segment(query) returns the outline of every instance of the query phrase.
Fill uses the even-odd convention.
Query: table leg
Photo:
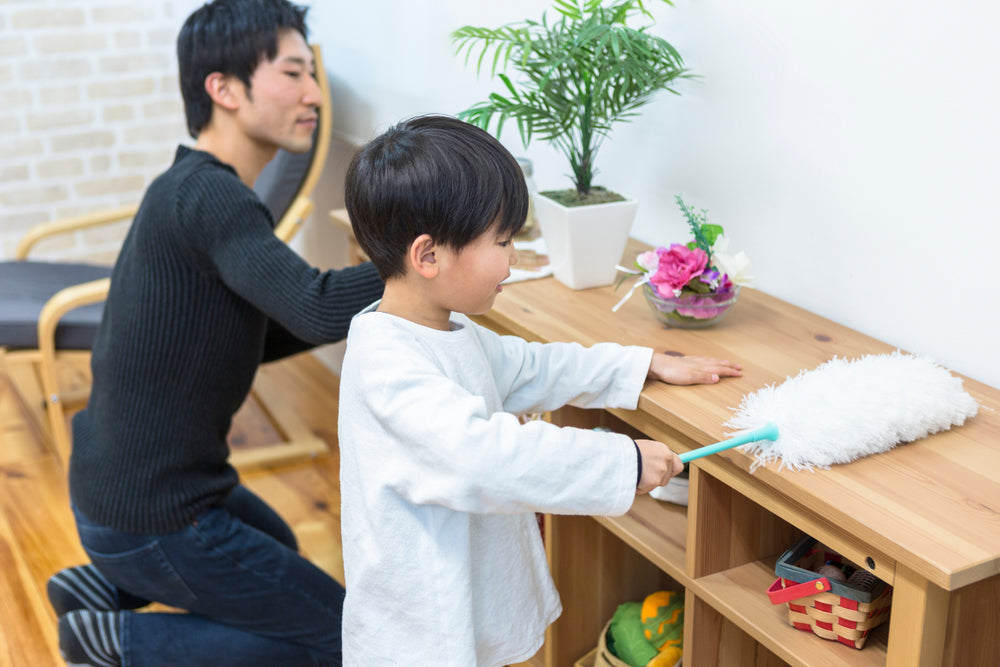
[[[935,585],[901,563],[897,563],[895,574],[886,667],[929,667],[941,665],[943,661],[950,597],[949,592]]]

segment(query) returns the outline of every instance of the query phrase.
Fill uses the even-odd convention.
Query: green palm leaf
[[[627,25],[632,17],[653,18],[641,0],[553,0],[554,20],[543,13],[540,21],[528,20],[494,29],[466,26],[451,33],[457,53],[464,56],[467,65],[475,56],[477,73],[482,73],[488,61],[491,75],[499,77],[506,93],[497,93],[459,113],[460,117],[487,130],[495,126],[498,137],[506,122],[513,120],[526,147],[534,137],[550,142],[569,161],[576,190],[584,195],[592,187],[595,157],[603,139],[609,135],[614,124],[628,121],[660,90],[680,94],[669,84],[692,76],[675,48],[661,38],[648,34],[648,24],[635,28]]]

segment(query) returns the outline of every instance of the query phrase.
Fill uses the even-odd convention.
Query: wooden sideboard
[[[548,667],[568,667],[590,651],[617,605],[661,588],[686,591],[684,664],[689,667],[724,665],[921,666],[951,665],[958,667],[1000,664],[1000,412],[1000,390],[965,378],[965,389],[981,403],[980,413],[964,426],[829,470],[794,472],[770,465],[749,473],[752,458],[736,449],[692,462],[688,508],[641,496],[623,518],[546,516],[546,544],[552,570],[565,610],[549,631],[544,652]],[[832,359],[893,351],[891,346],[756,290],[746,288],[726,320],[707,330],[669,329],[657,322],[638,292],[617,314],[610,310],[623,294],[609,287],[575,292],[547,278],[505,286],[492,311],[479,320],[493,329],[537,341],[615,342],[649,346],[665,352],[733,359],[743,364],[744,377],[691,388],[647,383],[636,410],[589,411],[567,408],[551,415],[556,423],[587,427],[601,425],[662,441],[681,452],[725,438],[725,423],[744,395]],[[767,596],[777,557],[804,533],[815,538],[894,586],[890,620],[874,630],[863,650],[857,650],[790,627],[785,605],[772,606]],[[331,220],[350,230],[345,211],[333,211]]]

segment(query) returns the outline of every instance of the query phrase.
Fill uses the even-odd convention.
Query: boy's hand
[[[687,385],[717,383],[721,377],[738,377],[742,375],[740,365],[729,361],[697,356],[691,357],[687,356],[679,357],[654,352],[647,377],[675,385]]]
[[[670,450],[666,445],[657,441],[640,439],[635,441],[639,449],[642,460],[642,470],[639,484],[637,488],[637,494],[645,494],[657,487],[666,485],[671,478],[683,471],[683,464],[678,455]]]

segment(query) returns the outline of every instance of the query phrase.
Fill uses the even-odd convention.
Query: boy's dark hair
[[[364,146],[354,157],[347,171],[345,190],[347,208],[357,240],[372,261],[383,280],[405,274],[405,257],[412,242],[426,232],[437,243],[459,251],[498,223],[500,236],[514,235],[522,228],[527,214],[528,194],[524,175],[514,157],[490,133],[452,117],[429,115],[403,121]]]
[[[214,71],[238,77],[250,92],[250,78],[263,58],[273,60],[277,55],[278,34],[285,30],[294,30],[307,37],[305,16],[309,8],[295,5],[285,0],[213,0],[200,7],[187,18],[178,35],[177,44],[180,83],[189,134],[194,138],[208,125],[212,114],[212,102],[204,86],[206,78]]]

